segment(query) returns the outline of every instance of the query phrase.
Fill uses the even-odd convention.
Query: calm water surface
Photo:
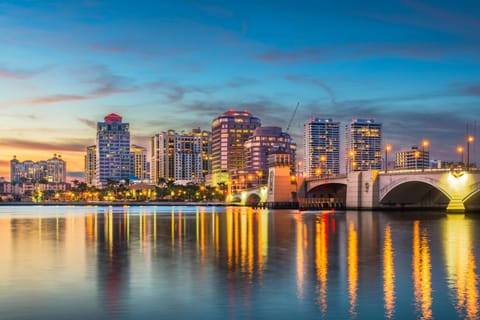
[[[252,319],[319,319],[457,319],[479,319],[480,215],[446,215],[441,213],[321,212],[302,212],[283,210],[254,210],[246,208],[179,207],[0,207],[0,318],[5,319]]]

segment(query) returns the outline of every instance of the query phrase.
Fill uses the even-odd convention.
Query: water
[[[323,319],[434,319],[479,319],[479,295],[480,215],[446,215],[441,213],[321,212],[303,212],[284,210],[255,210],[243,208],[185,207],[0,207],[0,318],[5,319],[248,319]]]

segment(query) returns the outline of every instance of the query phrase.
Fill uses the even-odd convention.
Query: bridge
[[[480,209],[480,170],[473,169],[469,171],[459,168],[455,170],[445,169],[404,170],[378,171],[380,170],[350,172],[346,175],[333,176],[328,178],[317,177],[305,179],[299,190],[299,196],[309,199],[326,195],[335,199],[344,199],[347,208],[364,209],[403,208],[429,208],[444,209],[448,212],[462,212]]]
[[[316,177],[308,178],[298,182],[296,194],[299,202],[325,204],[335,207],[343,207],[351,209],[360,209],[413,208],[420,209],[424,208],[445,210],[449,212],[460,212],[480,210],[480,170],[476,169],[465,170],[458,167],[456,170],[444,169],[404,170],[390,170],[386,172],[378,170],[366,171],[357,171],[346,174],[326,177]],[[267,201],[267,189],[271,190],[269,185],[261,188],[246,190],[235,195],[230,195],[230,203],[233,199],[244,205]]]

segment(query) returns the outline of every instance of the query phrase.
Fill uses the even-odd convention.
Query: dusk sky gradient
[[[112,111],[121,114],[130,125],[133,142],[147,146],[149,137],[157,132],[172,129],[179,131],[199,127],[210,130],[212,119],[228,109],[248,110],[261,119],[263,125],[286,127],[297,102],[301,104],[289,131],[300,148],[298,157],[302,159],[303,125],[310,117],[330,117],[344,124],[354,118],[374,118],[383,124],[383,142],[393,144],[393,152],[406,149],[426,138],[430,141],[432,159],[457,160],[456,147],[464,142],[467,122],[472,128],[480,113],[480,6],[477,1],[270,1],[241,1],[229,3],[222,1],[0,1],[0,117],[2,121],[0,132],[0,175],[9,178],[9,162],[15,154],[20,161],[46,159],[59,152],[67,162],[68,171],[83,171],[83,157],[87,146],[95,143],[96,122]]]

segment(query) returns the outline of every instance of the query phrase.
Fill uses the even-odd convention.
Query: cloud
[[[258,83],[258,80],[254,78],[246,77],[236,77],[227,81],[224,87],[228,88],[232,88],[234,89],[251,85]]]
[[[466,15],[458,14],[454,14],[451,9],[445,10],[439,7],[435,7],[418,1],[410,0],[403,0],[403,4],[404,3],[413,8],[421,12],[425,13],[442,21],[450,21],[449,25],[462,25],[471,28],[480,28],[480,20],[470,16]]]
[[[49,96],[33,98],[34,99],[27,100],[19,104],[29,104],[38,105],[49,104],[66,102],[77,101],[92,99],[92,97],[86,96],[77,95],[63,94],[56,94],[58,95],[53,95]]]
[[[80,122],[91,128],[96,129],[97,127],[97,123],[96,121],[88,120],[90,119],[80,118],[81,117],[77,118]]]
[[[5,148],[24,149],[30,151],[39,151],[64,152],[84,152],[87,145],[91,145],[91,139],[72,139],[53,142],[46,142],[36,141],[29,139],[28,140],[11,138],[6,138],[4,139],[0,139],[0,147]]]
[[[213,88],[187,85],[181,85],[177,83],[173,80],[160,79],[156,81],[145,85],[146,88],[153,92],[159,93],[165,97],[166,97],[166,101],[162,102],[169,104],[178,102],[182,101],[186,94],[195,93],[207,94],[213,91]]]
[[[15,80],[24,80],[29,79],[38,74],[50,68],[52,67],[50,66],[44,66],[39,68],[27,70],[28,69],[13,69],[6,67],[4,67],[0,66],[0,79],[2,78],[6,79]]]
[[[313,47],[301,48],[294,50],[269,49],[261,53],[257,53],[250,56],[255,60],[267,63],[311,63],[318,64],[342,61],[348,61],[384,57],[390,57],[407,58],[421,60],[436,60],[448,56],[453,56],[461,54],[468,54],[476,60],[480,47],[476,44],[459,44],[452,46],[445,43],[413,43],[364,42],[360,43],[351,43],[343,45],[331,45],[327,48],[325,47]]]
[[[459,90],[459,94],[464,94],[470,96],[480,96],[480,85],[469,85]]]
[[[288,75],[284,78],[289,81],[294,82],[301,84],[308,84],[316,86],[322,89],[329,95],[331,103],[334,105],[336,104],[336,98],[335,94],[331,88],[323,82],[318,79],[313,78],[303,75]]]

